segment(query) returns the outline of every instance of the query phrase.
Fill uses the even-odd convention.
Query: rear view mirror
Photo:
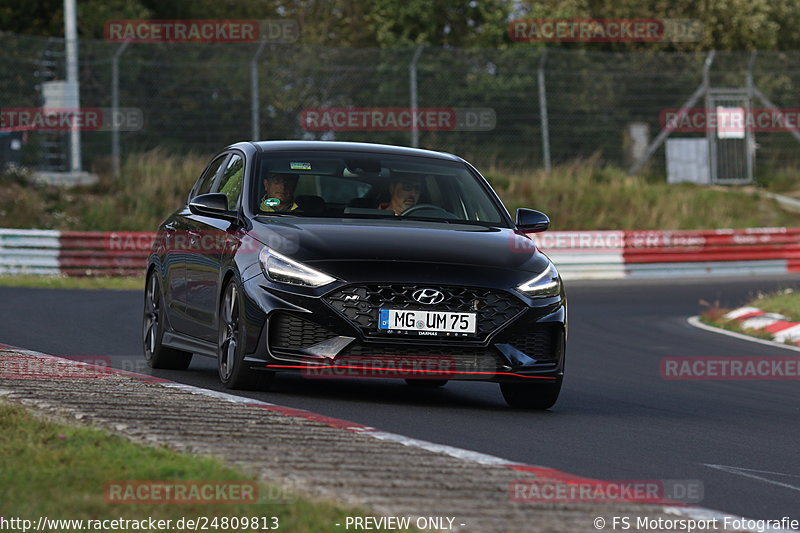
[[[547,230],[550,224],[550,220],[548,216],[540,211],[524,208],[519,208],[517,211],[516,224],[518,229],[524,232],[539,232]]]

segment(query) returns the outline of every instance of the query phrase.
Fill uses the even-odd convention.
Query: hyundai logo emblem
[[[445,298],[444,294],[441,291],[433,289],[419,289],[412,294],[412,298],[418,302],[422,304],[430,305],[434,305],[442,302]]]

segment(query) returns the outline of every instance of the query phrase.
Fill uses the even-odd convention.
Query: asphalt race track
[[[235,392],[241,395],[346,419],[404,435],[491,454],[512,460],[555,468],[586,477],[615,480],[630,479],[701,480],[706,495],[699,505],[753,518],[776,519],[786,516],[800,520],[800,383],[796,381],[668,381],[659,377],[659,360],[666,356],[800,356],[797,352],[744,341],[692,328],[685,319],[699,311],[698,299],[720,300],[723,306],[739,306],[753,291],[800,286],[797,277],[723,280],[584,282],[568,282],[570,324],[565,385],[559,403],[550,412],[532,413],[507,409],[496,384],[452,382],[440,390],[415,390],[396,380],[305,380],[300,377],[280,376],[270,392]],[[140,340],[142,293],[135,291],[77,291],[15,288],[0,288],[3,316],[0,326],[0,342],[56,355],[73,356],[109,356],[115,367],[156,375],[197,386],[220,390],[214,360],[196,357],[188,371],[149,371],[141,357]]]

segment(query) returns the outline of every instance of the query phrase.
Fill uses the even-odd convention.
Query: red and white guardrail
[[[555,231],[536,234],[534,238],[541,249],[552,259],[565,279],[655,278],[685,276],[773,274],[800,272],[800,228],[749,228],[745,229],[651,231]]]
[[[551,257],[565,279],[602,279],[721,275],[778,274],[800,272],[800,228],[751,228],[745,229],[654,231],[552,231],[532,235],[540,248]],[[0,274],[123,275],[142,274],[154,237],[152,232],[66,232],[51,230],[0,229]],[[519,240],[509,241],[509,247],[519,247]]]
[[[153,232],[73,232],[49,230],[0,229],[0,274],[30,274],[84,276],[89,275],[105,275],[114,276],[143,274],[147,256],[150,252],[154,237]]]

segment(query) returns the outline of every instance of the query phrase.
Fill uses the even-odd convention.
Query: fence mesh
[[[141,109],[145,121],[141,130],[120,132],[121,157],[156,147],[172,151],[211,153],[230,143],[252,138],[255,107],[260,139],[314,139],[362,141],[409,145],[412,138],[410,131],[306,131],[298,118],[304,109],[326,107],[410,107],[410,68],[416,49],[325,48],[290,44],[128,44],[84,40],[80,42],[80,106],[111,108],[112,66],[117,55],[120,107]],[[419,108],[491,108],[497,124],[489,131],[419,131],[419,146],[457,153],[484,165],[540,167],[544,162],[542,107],[546,107],[550,155],[553,165],[598,154],[607,163],[626,167],[631,164],[626,133],[629,123],[647,123],[651,140],[660,132],[660,112],[681,107],[702,82],[707,53],[625,53],[539,48],[524,45],[499,50],[424,47],[416,64]],[[42,82],[65,79],[64,40],[0,34],[0,107],[35,107],[43,105]],[[800,53],[775,52],[717,53],[709,73],[710,88],[745,88],[749,71],[756,88],[780,108],[800,108]],[[756,177],[800,164],[798,142],[787,132],[757,133]],[[24,161],[34,167],[56,169],[68,167],[65,133],[27,132]],[[82,132],[84,168],[106,168],[113,147],[109,131]],[[663,174],[665,150],[662,145],[645,168]],[[672,134],[681,137],[704,136],[705,133]],[[754,99],[752,107],[764,107]]]

